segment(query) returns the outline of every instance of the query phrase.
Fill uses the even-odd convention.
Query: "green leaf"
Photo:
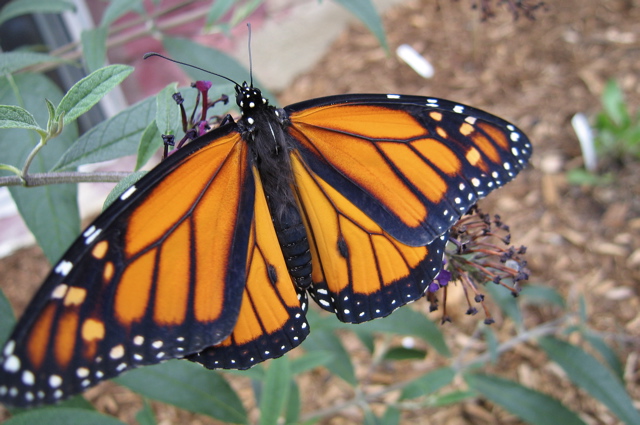
[[[14,17],[35,13],[58,13],[70,10],[75,11],[75,6],[71,0],[49,0],[45,1],[39,0],[16,0],[7,4],[0,12],[0,24],[1,24]]]
[[[618,418],[627,424],[640,424],[640,413],[634,408],[633,403],[621,382],[612,372],[595,358],[578,347],[563,341],[549,337],[538,340],[540,345],[552,361],[556,362],[567,374],[571,381],[586,391],[609,408]]]
[[[130,371],[115,379],[115,381],[146,397],[164,402],[192,412],[200,413],[226,422],[243,424],[247,423],[246,411],[237,395],[225,380],[215,372],[206,370],[202,366],[183,360],[175,360]]]
[[[46,135],[46,130],[42,129],[37,123],[34,117],[26,110],[18,106],[6,105],[0,105],[0,129],[7,128],[19,128],[36,131],[43,136]]]
[[[445,394],[435,394],[432,399],[430,398],[429,406],[438,407],[450,405],[455,405],[459,404],[464,401],[474,398],[478,395],[473,391],[453,391]]]
[[[6,52],[0,53],[0,74],[10,74],[27,67],[38,64],[50,62],[57,63],[68,62],[67,60],[46,54],[26,51],[14,51],[12,52]]]
[[[359,19],[376,37],[385,50],[389,50],[382,21],[371,0],[333,0],[342,6]]]
[[[425,359],[427,352],[423,350],[417,349],[412,349],[401,347],[393,347],[384,354],[384,360],[392,361],[403,360],[412,360]]]
[[[296,382],[292,379],[290,382],[289,398],[285,407],[285,424],[290,425],[299,424],[299,419],[301,408],[301,403],[300,390]]]
[[[384,415],[380,418],[379,423],[382,425],[395,425],[400,424],[401,416],[401,410],[395,407],[389,406],[385,411]]]
[[[0,347],[3,347],[6,341],[7,341],[16,322],[15,316],[12,307],[10,303],[3,292],[0,288]]]
[[[373,354],[375,350],[375,333],[364,329],[360,331],[360,327],[353,327],[352,331],[356,334],[361,342],[369,352],[371,354]]]
[[[9,189],[22,217],[50,261],[56,261],[80,233],[80,221],[77,203],[77,185],[65,184],[28,188],[14,186]],[[36,121],[47,122],[48,112],[44,99],[48,98],[56,102],[63,96],[55,84],[42,74],[18,74],[13,77],[20,99],[17,99],[11,85],[0,81],[0,104],[19,104],[33,115]],[[3,161],[20,168],[31,151],[41,140],[35,132],[22,129],[5,129],[0,132],[0,149]],[[61,135],[48,143],[34,159],[30,167],[30,172],[46,172],[77,137],[77,126],[73,124],[66,127]],[[6,171],[0,171],[0,175],[6,175]]]
[[[419,313],[408,307],[404,307],[397,310],[383,319],[375,320],[358,325],[358,332],[365,330],[371,332],[388,332],[400,335],[408,335],[417,337],[423,340],[432,346],[440,354],[444,356],[449,356],[451,355],[442,333],[436,324],[424,315]]]
[[[172,37],[163,37],[163,45],[172,58],[214,72],[236,81],[249,81],[250,76],[247,70],[238,62],[233,58],[222,52],[202,45],[194,42],[188,39]],[[189,67],[182,66],[182,68],[193,80],[210,80],[213,78],[211,74]]]
[[[579,311],[580,323],[584,325],[588,322],[587,305],[583,294],[582,294],[578,296],[579,306]]]
[[[582,333],[591,346],[595,348],[600,354],[617,377],[622,383],[624,380],[624,368],[615,352],[610,348],[602,338],[588,329],[585,329]]]
[[[456,374],[452,368],[444,367],[430,372],[417,378],[404,386],[400,398],[402,400],[411,399],[434,393],[452,382]]]
[[[163,37],[163,45],[172,58],[209,70],[239,82],[251,80],[249,73],[240,63],[230,56],[218,50],[213,49],[194,42],[188,39],[169,37]],[[214,80],[214,87],[217,85],[215,80],[222,81],[207,73],[188,67],[181,67],[193,80]],[[260,88],[264,97],[270,100],[270,104],[276,104],[276,97],[262,86],[258,80],[254,77],[254,85]],[[232,98],[236,91],[232,89],[226,93]],[[213,98],[213,96],[210,89],[210,98]]]
[[[104,66],[105,62],[107,49],[106,44],[108,32],[108,28],[101,26],[95,28],[83,30],[81,36],[82,51],[86,67],[89,72],[93,72]]]
[[[16,415],[5,422],[4,425],[32,425],[36,424],[59,425],[84,425],[88,424],[95,425],[125,425],[124,423],[113,417],[84,409],[74,408],[62,408],[49,407],[26,411]]]
[[[135,170],[138,170],[148,162],[163,144],[162,135],[157,126],[155,120],[153,120],[144,131],[142,135],[139,143],[136,163]]]
[[[567,171],[566,176],[568,182],[572,185],[600,186],[601,186],[613,183],[615,181],[615,177],[610,174],[599,175],[591,173],[584,169],[580,168],[577,168]]]
[[[481,329],[485,339],[488,351],[490,355],[490,360],[492,364],[497,364],[499,359],[498,346],[498,341],[496,335],[491,327],[486,325],[482,325]]]
[[[107,27],[117,19],[125,14],[130,11],[136,11],[140,14],[144,14],[145,12],[142,0],[112,0],[109,4],[103,15],[102,20],[100,26]]]
[[[617,127],[627,126],[631,120],[627,109],[622,91],[617,83],[613,80],[609,80],[606,85],[602,97],[602,102],[605,112]]]
[[[563,308],[566,306],[564,298],[555,289],[550,287],[532,284],[528,284],[523,287],[520,295],[525,302],[532,304],[551,304]]]
[[[236,0],[216,0],[211,6],[208,12],[205,24],[205,27],[208,27],[212,24],[216,22],[229,12],[229,11],[234,4]]]
[[[123,192],[134,184],[144,176],[148,171],[138,171],[129,175],[116,184],[116,185],[108,195],[105,200],[103,204],[103,211],[115,201]]]
[[[332,355],[330,352],[318,350],[306,353],[298,358],[291,359],[291,372],[293,376],[298,375],[313,369],[317,367],[324,366],[332,360]]]
[[[135,418],[139,425],[158,425],[153,411],[146,397],[143,401],[143,405],[141,409],[136,414]]]
[[[72,86],[59,104],[56,110],[57,118],[64,112],[64,123],[67,124],[73,121],[93,107],[97,103],[112,89],[123,81],[135,68],[124,65],[111,65],[93,72]]]
[[[470,387],[484,397],[525,421],[527,423],[533,425],[586,425],[577,414],[569,410],[559,401],[547,395],[525,387],[515,382],[489,375],[479,374],[464,374],[465,380]]]
[[[265,381],[264,379],[262,394],[260,402],[260,425],[268,425],[277,424],[284,410],[284,408],[289,399],[290,385],[292,378],[289,361],[286,356],[271,361],[267,370]]]
[[[53,168],[52,171],[60,171],[86,164],[110,160],[124,156],[136,154],[140,138],[150,122],[155,118],[155,98],[148,98],[122,111],[113,117],[100,123],[84,134],[66,151]]]
[[[166,135],[173,135],[175,134],[179,124],[180,114],[180,109],[176,102],[172,97],[178,90],[177,82],[172,82],[156,95],[156,115],[155,122],[161,134]]]
[[[233,28],[246,19],[266,0],[248,0],[243,3],[239,4],[235,9],[231,18],[229,22],[229,27]]]
[[[344,380],[353,386],[357,385],[357,380],[351,359],[339,338],[330,330],[323,330],[316,327],[305,340],[302,345],[307,352],[319,351],[323,352],[327,351],[331,353],[332,358],[325,366],[330,372]]]

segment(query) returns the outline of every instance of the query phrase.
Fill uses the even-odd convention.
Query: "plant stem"
[[[28,187],[32,187],[53,184],[78,183],[95,182],[118,182],[132,173],[128,172],[57,172],[55,173],[39,173],[28,175],[23,175],[24,179],[18,176],[12,176],[0,177],[0,186],[18,186],[22,185]]]
[[[356,389],[356,394],[352,399],[328,408],[316,410],[300,417],[301,422],[304,422],[316,419],[325,418],[354,405],[367,404],[378,400],[383,396],[391,392],[400,390],[414,381],[415,377],[407,380],[390,385],[379,391],[367,395]],[[510,350],[517,345],[530,340],[536,339],[540,337],[557,333],[562,327],[565,322],[569,319],[570,315],[566,315],[556,320],[545,323],[522,333],[498,346],[496,352],[501,353]],[[457,373],[474,364],[481,363],[485,363],[491,360],[491,353],[487,352],[472,360],[464,363],[458,359],[455,359],[451,367]]]

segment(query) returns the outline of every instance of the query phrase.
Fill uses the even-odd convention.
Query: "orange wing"
[[[476,201],[511,180],[526,164],[532,148],[525,135],[508,122],[475,108],[440,99],[393,95],[343,95],[311,100],[284,108],[290,120],[288,131],[297,149],[291,155],[298,200],[309,234],[313,263],[311,294],[323,308],[335,312],[343,322],[361,322],[387,315],[396,308],[422,296],[441,268],[444,249],[450,228]]]
[[[410,246],[424,246],[443,234],[479,199],[511,180],[526,164],[532,148],[525,135],[508,122],[478,109],[444,100],[410,96],[386,95],[348,95],[316,99],[285,108],[291,119],[289,133],[297,142],[301,158],[311,170],[339,192],[393,237]]]
[[[448,232],[426,246],[412,247],[397,241],[338,191],[311,170],[301,159],[298,154],[293,154],[292,161],[299,203],[308,232],[312,258],[312,284],[308,291],[322,308],[335,313],[342,322],[358,323],[385,316],[397,308],[421,297],[441,268]]]
[[[248,161],[247,148],[238,133],[227,129],[213,132],[174,154],[130,188],[87,229],[57,264],[25,313],[2,353],[0,372],[0,399],[16,406],[50,403],[80,392],[91,385],[137,366],[157,363],[166,359],[183,357],[224,341],[232,333],[240,314],[245,314],[241,304],[247,271],[245,260],[248,250],[254,251],[256,237],[253,212],[255,187]]]
[[[289,273],[275,232],[262,185],[257,171],[254,167],[253,172],[256,184],[256,190],[254,214],[250,229],[250,236],[246,264],[247,281],[244,290],[239,316],[232,333],[222,342],[199,353],[188,357],[188,359],[202,364],[208,368],[246,369],[259,362],[272,358],[276,358],[299,345],[309,333],[309,329],[305,314],[307,307],[306,291],[296,288]]]

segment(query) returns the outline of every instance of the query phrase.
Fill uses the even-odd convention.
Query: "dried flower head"
[[[473,304],[479,304],[485,313],[485,324],[490,324],[494,321],[484,301],[485,296],[479,291],[479,285],[491,282],[502,286],[511,292],[512,296],[518,296],[520,281],[528,279],[529,275],[526,262],[523,258],[527,248],[523,246],[517,248],[510,245],[511,239],[508,226],[504,224],[498,215],[491,217],[474,206],[468,213],[451,228],[446,254],[446,265],[429,287],[427,297],[430,303],[430,311],[438,310],[439,301],[436,295],[442,288],[443,308],[442,323],[452,321],[447,313],[447,292],[452,283],[461,287],[465,294],[467,305],[466,314],[473,315],[479,311]]]

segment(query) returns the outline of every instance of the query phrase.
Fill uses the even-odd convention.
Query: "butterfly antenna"
[[[252,72],[252,64],[251,43],[251,37],[252,33],[251,30],[251,24],[247,22],[248,32],[248,50],[249,62],[250,82],[250,87],[253,87]]]
[[[241,86],[237,82],[223,75],[212,72],[194,65],[175,60],[155,52],[150,52],[143,55],[143,60],[153,56],[157,56],[166,60],[182,65],[196,69],[204,72],[224,79],[232,83],[237,86]]]

